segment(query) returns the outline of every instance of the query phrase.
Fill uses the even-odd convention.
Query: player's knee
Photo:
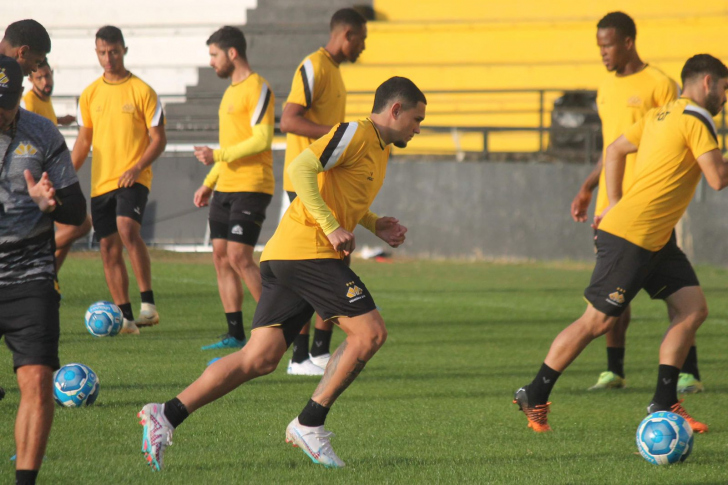
[[[213,262],[215,266],[218,270],[225,268],[229,266],[229,260],[226,252],[217,252],[213,251]]]
[[[588,326],[592,337],[595,338],[606,334],[611,330],[615,328],[619,317],[602,316],[602,317],[593,319],[588,322]]]
[[[387,338],[387,331],[383,323],[384,322],[377,322],[368,326],[367,329],[359,334],[359,340],[364,350],[368,355],[370,357],[382,347]]]
[[[252,373],[256,376],[263,376],[272,373],[277,367],[279,360],[272,358],[268,356],[260,356],[251,360],[251,369]]]
[[[227,256],[230,263],[233,266],[241,269],[248,268],[255,265],[252,255],[247,253],[244,249],[229,247],[227,252]]]
[[[690,325],[697,330],[708,317],[709,315],[709,311],[707,305],[702,305],[690,314],[689,321]]]

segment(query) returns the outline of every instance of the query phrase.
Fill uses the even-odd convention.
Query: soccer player
[[[684,253],[677,247],[673,231],[687,207],[703,174],[712,189],[720,190],[728,185],[728,162],[724,161],[718,147],[717,132],[712,118],[720,113],[725,103],[728,84],[728,68],[720,61],[706,53],[689,58],[682,70],[683,97],[650,111],[607,148],[605,160],[606,183],[609,205],[594,221],[597,228],[597,260],[590,284],[583,294],[589,304],[584,314],[556,337],[540,370],[532,382],[516,391],[514,401],[527,416],[530,427],[539,432],[550,431],[547,419],[550,393],[559,376],[591,341],[612,328],[640,289],[645,289],[652,298],[666,301],[670,324],[663,338],[659,354],[658,382],[652,400],[647,409],[648,413],[666,410],[682,415],[697,433],[707,432],[708,426],[693,419],[678,401],[676,384],[682,366],[694,341],[696,332],[709,313],[705,298],[694,271]],[[628,154],[636,152],[635,177],[630,190],[623,192],[621,181]]]
[[[21,67],[23,74],[27,75],[37,70],[50,51],[51,45],[50,37],[44,27],[36,21],[31,19],[16,21],[6,28],[3,39],[0,42],[0,54],[14,58]]]
[[[96,53],[104,74],[86,88],[80,97],[78,114],[79,134],[72,153],[74,167],[78,170],[83,165],[92,145],[91,206],[93,226],[100,243],[102,260],[107,284],[113,300],[124,313],[124,323],[121,333],[139,334],[138,327],[155,325],[159,322],[151,282],[151,264],[148,250],[140,234],[142,221],[152,179],[151,165],[161,154],[166,147],[165,121],[162,105],[153,89],[125,68],[124,57],[128,51],[121,30],[113,26],[104,26],[96,32]],[[141,308],[139,319],[135,322],[128,292],[129,280],[123,256],[124,247],[128,252],[141,294]]]
[[[63,137],[51,122],[40,116],[19,108],[23,87],[23,76],[19,62],[3,54],[0,58],[0,193],[0,334],[13,355],[13,364],[20,392],[20,402],[15,424],[16,462],[16,484],[34,484],[41,465],[52,423],[54,410],[52,372],[60,367],[58,354],[59,332],[59,294],[57,290],[54,262],[53,221],[78,225],[86,219],[86,204]],[[47,46],[50,51],[50,41],[46,33]]]
[[[57,125],[68,125],[76,120],[74,116],[67,115],[57,119],[51,99],[54,84],[53,71],[48,63],[46,58],[39,66],[37,70],[28,74],[33,88],[24,96],[20,107],[45,117]],[[56,246],[55,257],[56,272],[58,273],[70,249],[73,242],[87,235],[92,227],[91,218],[87,216],[86,221],[80,226],[55,223],[55,242]]]
[[[597,24],[597,42],[604,65],[610,73],[599,87],[597,97],[597,105],[602,123],[602,131],[605,149],[650,109],[661,106],[677,98],[679,91],[677,84],[660,70],[642,61],[635,48],[636,28],[634,21],[626,13],[612,12],[603,17]],[[607,357],[607,370],[601,373],[596,384],[589,390],[623,388],[625,384],[624,362],[626,333],[630,321],[631,311],[628,306],[618,321],[606,335]],[[595,168],[584,182],[571,205],[572,218],[578,222],[585,222],[593,190],[599,185],[595,214],[601,214],[608,204],[602,155]],[[699,378],[696,348],[692,346],[678,385],[680,392],[698,392],[703,388]],[[634,179],[635,153],[627,157],[622,184],[624,193],[630,188]]]
[[[287,133],[287,143],[285,159],[285,168],[314,141],[328,133],[333,126],[345,120],[346,90],[339,67],[343,61],[354,63],[364,49],[367,34],[366,19],[351,7],[337,10],[330,20],[330,35],[328,44],[305,58],[294,72],[291,90],[282,114],[280,123],[281,131]],[[313,346],[309,355],[309,324],[305,325],[293,343],[293,354],[287,370],[290,375],[322,375],[330,356],[330,346],[333,324],[316,315]],[[292,202],[296,196],[292,182],[284,168],[284,189]]]
[[[359,374],[387,338],[386,327],[369,291],[359,278],[341,259],[355,250],[354,228],[360,223],[394,248],[404,243],[406,229],[394,217],[380,217],[368,210],[384,180],[391,144],[403,148],[418,132],[425,115],[426,99],[420,90],[407,78],[393,77],[377,88],[371,116],[364,120],[336,125],[329,133],[312,144],[290,164],[288,171],[298,195],[283,217],[274,235],[267,244],[261,259],[263,290],[254,318],[250,340],[243,349],[210,365],[201,376],[178,396],[163,404],[146,404],[138,414],[144,427],[142,451],[154,470],[162,469],[164,449],[171,441],[173,431],[193,412],[250,380],[272,372],[304,324],[317,312],[324,318],[333,320],[348,336],[333,354],[319,385],[299,416],[293,419],[286,429],[286,440],[301,448],[314,462],[329,467],[343,467],[344,463],[334,453],[329,440],[331,433],[324,429],[325,418],[331,406]]]
[[[273,93],[267,81],[252,70],[247,60],[245,35],[239,28],[226,26],[213,33],[207,41],[212,66],[219,77],[232,79],[221,101],[219,112],[220,149],[213,150],[206,146],[195,148],[195,156],[206,165],[214,164],[214,168],[194,196],[195,205],[199,207],[210,204],[209,223],[219,292],[227,322],[228,332],[220,341],[203,347],[202,350],[243,347],[246,342],[242,312],[243,290],[241,283],[242,278],[256,302],[261,298],[261,271],[252,257],[274,190],[273,159],[271,150],[275,121]]]

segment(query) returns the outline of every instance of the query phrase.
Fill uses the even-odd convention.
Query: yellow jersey
[[[390,147],[384,143],[372,120],[368,119],[336,125],[328,134],[311,144],[302,156],[309,152],[317,158],[323,167],[323,172],[318,174],[318,187],[324,201],[341,227],[350,232],[370,213],[369,208],[379,191],[385,178]],[[268,242],[260,260],[342,259],[343,255],[334,249],[323,230],[298,197],[293,201],[281,220],[275,233]]]
[[[644,69],[628,76],[620,76],[612,75],[608,76],[598,89],[597,98],[597,108],[601,119],[604,149],[602,156],[605,156],[607,146],[613,142],[637,121],[643,117],[650,109],[662,106],[668,102],[675,100],[679,95],[679,87],[675,82],[657,68],[647,65]],[[597,197],[595,213],[600,214],[609,205],[606,187],[604,166],[602,169],[599,180],[599,189]],[[623,180],[623,193],[627,192],[633,181],[633,170],[636,154],[630,154],[627,158]]]
[[[339,66],[331,57],[327,50],[321,47],[319,50],[305,58],[298,67],[294,75],[290,93],[286,102],[300,105],[306,107],[305,118],[317,124],[332,126],[345,121],[346,95],[346,90]],[[294,191],[293,185],[287,174],[288,164],[316,140],[310,138],[287,133],[284,173],[284,191]]]
[[[219,138],[221,150],[228,149],[252,137],[255,125],[269,125],[271,135],[275,120],[274,108],[275,104],[274,95],[266,80],[256,73],[252,73],[244,81],[230,85],[226,90],[219,107]],[[274,194],[273,157],[269,144],[266,150],[231,161],[215,163],[219,170],[216,190],[222,192],[252,192]]]
[[[149,145],[149,128],[165,125],[165,118],[162,106],[155,91],[135,75],[131,74],[120,82],[109,82],[102,76],[91,84],[82,92],[79,103],[77,120],[80,126],[93,129],[92,152],[91,197],[95,197],[117,189],[119,177],[138,162]],[[151,166],[143,170],[136,181],[151,190],[152,172]]]
[[[681,98],[662,107],[651,110],[639,121],[626,131],[625,137],[638,148],[634,169],[634,181],[631,187],[603,219],[599,228],[604,231],[627,240],[649,251],[658,251],[667,243],[675,226],[686,210],[693,196],[702,173],[696,159],[706,153],[718,148],[717,131],[712,117],[708,111],[685,98]]]
[[[29,111],[33,112],[46,118],[53,122],[56,126],[58,124],[56,115],[50,97],[45,100],[38,96],[32,88],[23,98],[21,102],[21,107]]]

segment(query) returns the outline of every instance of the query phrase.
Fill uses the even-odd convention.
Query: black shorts
[[[45,365],[55,370],[59,368],[58,346],[60,329],[59,312],[60,295],[56,289],[55,282],[51,280],[40,280],[4,287],[0,291],[0,337],[4,336],[6,345],[13,354],[14,371],[21,366],[32,365]]]
[[[373,298],[358,276],[342,261],[336,259],[265,261],[261,263],[262,294],[254,316],[252,328],[269,327],[274,326],[282,328],[287,345],[291,344],[302,328],[310,319],[314,312],[326,320],[338,317],[354,317],[368,313],[376,308]]]
[[[129,217],[141,225],[148,198],[149,189],[142,184],[136,183],[131,187],[120,188],[104,194],[91,198],[91,212],[93,225],[96,236],[99,240],[112,235],[117,232],[117,228],[116,217],[121,216]]]
[[[597,234],[597,260],[590,283],[583,296],[597,309],[610,316],[620,316],[641,289],[645,289],[652,299],[665,299],[682,288],[692,286],[699,286],[699,281],[689,261],[677,245],[674,232],[666,245],[657,252],[651,252],[624,239],[600,230]]]
[[[296,198],[297,197],[297,193],[293,191],[286,191],[287,194],[289,199],[289,202],[293,202]]]
[[[257,243],[266,214],[266,210],[272,199],[271,195],[263,193],[251,192],[221,192],[215,191],[211,200],[209,214],[210,235],[211,239],[223,239],[253,246]]]

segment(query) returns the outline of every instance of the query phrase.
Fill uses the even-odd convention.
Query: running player
[[[695,432],[707,432],[708,426],[693,419],[677,399],[677,382],[681,368],[694,341],[696,332],[708,314],[705,298],[694,271],[685,255],[677,246],[673,230],[687,208],[702,174],[715,191],[728,186],[728,164],[720,153],[713,117],[722,112],[728,86],[728,68],[720,61],[706,53],[688,59],[682,71],[683,97],[664,106],[650,111],[607,148],[605,160],[606,183],[609,205],[594,221],[597,228],[597,260],[590,284],[583,294],[589,304],[584,314],[556,337],[534,381],[516,391],[514,401],[527,416],[530,427],[539,432],[548,431],[549,396],[559,376],[591,341],[612,328],[640,289],[645,289],[653,299],[665,299],[670,323],[660,348],[657,386],[647,414],[667,409],[686,418]],[[622,181],[627,155],[636,152],[634,179],[630,189],[623,194]]]
[[[302,327],[316,312],[338,324],[348,337],[332,355],[320,384],[301,413],[286,428],[286,440],[301,448],[314,462],[329,467],[344,467],[344,462],[334,453],[329,440],[331,433],[324,429],[325,418],[331,406],[359,374],[387,338],[386,328],[370,293],[359,278],[341,259],[355,250],[354,228],[360,223],[394,248],[404,243],[406,228],[395,218],[378,216],[368,210],[383,183],[391,144],[403,148],[417,132],[425,115],[426,98],[408,78],[395,77],[386,81],[377,89],[371,117],[360,121],[336,125],[328,134],[315,142],[292,162],[288,169],[297,195],[262,254],[263,292],[255,314],[251,338],[243,349],[210,365],[202,376],[176,397],[163,404],[148,404],[138,413],[144,426],[142,451],[153,470],[162,469],[164,449],[171,441],[173,431],[193,412],[250,380],[273,371]]]
[[[151,264],[148,250],[140,234],[141,226],[152,179],[151,165],[161,154],[166,146],[165,119],[161,104],[154,90],[124,67],[124,57],[128,51],[121,30],[113,26],[103,26],[96,34],[96,53],[100,64],[104,71],[103,75],[84,90],[80,98],[78,118],[79,134],[72,153],[74,167],[78,170],[84,163],[92,145],[91,208],[94,230],[100,242],[102,260],[107,284],[113,300],[124,313],[123,333],[139,334],[138,326],[149,326],[159,323],[151,282]],[[141,294],[141,308],[139,320],[135,322],[128,291],[129,280],[123,256],[124,247],[128,252]]]
[[[81,225],[86,218],[86,204],[64,140],[53,123],[42,117],[19,108],[23,87],[23,76],[20,65],[11,57],[0,55],[0,190],[0,334],[13,355],[13,364],[20,392],[20,401],[15,426],[16,462],[16,484],[34,484],[41,465],[52,424],[54,409],[52,377],[54,370],[59,368],[58,348],[60,327],[59,316],[60,296],[57,289],[53,249],[53,221]],[[49,52],[50,41],[44,28],[36,23],[37,40],[45,38]]]
[[[343,61],[354,63],[364,49],[367,34],[366,19],[352,8],[345,8],[337,11],[331,18],[329,40],[326,46],[306,57],[294,72],[291,90],[282,114],[280,123],[281,131],[287,133],[287,143],[285,159],[285,168],[314,141],[328,133],[335,124],[343,122],[345,118],[346,90],[339,67]],[[309,354],[309,324],[305,325],[293,343],[293,354],[286,371],[292,375],[322,375],[330,356],[330,346],[333,324],[322,320],[317,314],[315,318],[314,343]],[[296,196],[292,182],[284,168],[284,188],[291,202]]]
[[[605,149],[650,109],[661,106],[677,98],[679,91],[677,84],[660,70],[642,61],[636,50],[636,27],[632,18],[621,12],[612,12],[603,17],[597,24],[597,42],[604,65],[610,73],[598,89],[597,105],[602,123],[602,131]],[[596,384],[589,390],[623,388],[625,384],[624,362],[626,333],[630,321],[631,309],[627,307],[614,327],[606,334],[607,356],[607,370],[601,373]],[[608,204],[605,182],[605,173],[602,162],[604,154],[585,181],[571,205],[572,218],[579,222],[585,222],[593,191],[598,186],[602,188],[597,195],[595,214],[601,214]],[[678,385],[681,392],[697,392],[703,389],[699,379],[696,348],[692,346]],[[627,158],[622,185],[625,193],[633,184],[635,155],[631,154]]]
[[[226,90],[219,107],[219,127],[220,149],[213,150],[206,146],[195,148],[195,156],[206,165],[215,165],[203,184],[194,194],[194,204],[199,207],[210,204],[209,223],[219,292],[227,322],[228,333],[218,342],[202,347],[202,349],[241,348],[246,344],[242,312],[243,292],[241,277],[257,303],[261,294],[261,275],[253,255],[274,189],[271,148],[275,123],[274,96],[267,81],[252,70],[247,60],[245,35],[239,28],[226,26],[213,33],[207,41],[212,66],[219,77],[231,79],[231,84]]]
[[[57,125],[68,125],[76,120],[74,116],[67,115],[57,119],[51,98],[54,84],[53,72],[46,58],[39,66],[37,70],[28,74],[32,89],[22,98],[21,107],[45,117]],[[82,225],[78,226],[56,223],[55,228],[55,260],[56,273],[58,273],[70,249],[73,242],[85,236],[90,232],[92,225],[90,216],[87,216],[86,220]]]

